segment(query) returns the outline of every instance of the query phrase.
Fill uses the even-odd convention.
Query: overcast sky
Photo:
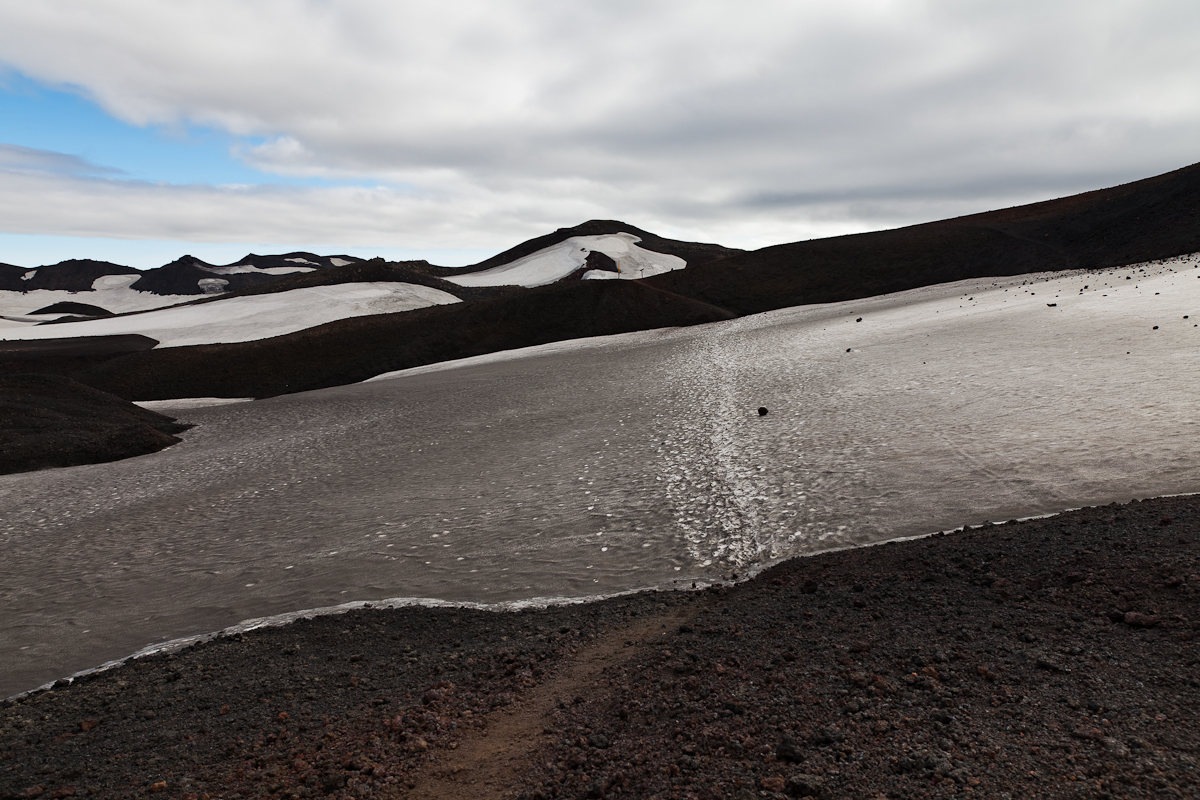
[[[672,237],[751,247],[939,219],[1118,184],[1200,162],[1200,4],[1193,0],[930,0],[686,1],[408,0],[0,0],[0,262],[30,265],[89,255],[145,268],[189,252],[219,262],[247,252],[304,249],[467,263],[536,235],[593,218],[615,218]]]

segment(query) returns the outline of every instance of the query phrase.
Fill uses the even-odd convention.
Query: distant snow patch
[[[429,287],[399,282],[370,282],[311,287],[269,294],[227,298],[208,303],[163,308],[126,316],[35,327],[6,322],[0,328],[6,338],[23,340],[125,334],[140,334],[159,340],[159,348],[258,340],[290,333],[348,317],[398,312],[461,301],[449,293]],[[115,307],[87,293],[82,296],[111,309]]]
[[[550,284],[568,276],[585,265],[588,254],[592,251],[601,252],[614,260],[618,268],[618,274],[607,273],[604,278],[638,279],[684,268],[687,262],[679,257],[655,252],[636,246],[641,237],[626,233],[573,237],[502,266],[475,273],[449,277],[447,280],[466,287],[513,285],[532,287]],[[588,274],[604,272],[600,270],[591,270]]]
[[[30,270],[26,272],[22,276],[21,280],[27,281],[33,278],[36,274],[37,270],[35,268],[34,270]]]
[[[338,267],[350,264],[355,262],[346,259],[336,258],[330,258],[330,263],[334,266]]]
[[[246,274],[259,274],[280,275],[314,271],[314,267],[273,267],[259,268],[252,265],[238,265],[219,267],[204,266],[197,263],[196,266],[204,271],[219,275]],[[298,259],[287,259],[292,262]]]

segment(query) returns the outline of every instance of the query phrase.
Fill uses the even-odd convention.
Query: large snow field
[[[387,379],[264,400],[174,411],[197,427],[183,434],[184,442],[154,455],[112,463],[0,477],[0,653],[0,693],[18,691],[166,639],[214,630],[247,619],[358,600],[411,597],[484,603],[598,594],[724,578],[777,558],[1129,498],[1199,491],[1200,275],[1196,258],[1126,269],[970,281],[846,303],[782,310],[726,322],[563,343],[398,373]]]
[[[120,317],[40,326],[9,322],[0,332],[7,339],[46,339],[73,336],[95,336],[119,334],[140,334],[159,340],[159,347],[251,341],[285,334],[348,317],[406,311],[430,306],[459,302],[458,298],[441,290],[414,284],[390,282],[371,282],[312,287],[268,294],[229,298],[201,304],[180,306]]]
[[[96,306],[118,314],[160,308],[194,300],[196,296],[167,296],[133,290],[130,285],[140,279],[141,275],[109,275],[99,277],[93,282],[92,291],[74,292],[55,290],[37,290],[26,292],[0,291],[0,317],[22,317],[34,311],[61,302],[75,302]],[[24,322],[0,319],[0,337],[11,338],[9,332],[42,321],[64,315],[31,317],[29,322]]]
[[[597,251],[610,257],[617,263],[618,274],[600,270],[589,270],[584,277],[590,279],[618,278],[636,279],[684,268],[687,264],[682,258],[655,252],[636,246],[641,237],[626,233],[573,237],[502,266],[474,273],[450,277],[446,279],[464,287],[512,285],[531,287],[549,284],[566,277],[582,267],[591,251]]]

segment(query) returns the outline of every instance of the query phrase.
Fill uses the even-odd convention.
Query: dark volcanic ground
[[[788,561],[741,585],[687,593],[646,593],[583,605],[508,613],[442,608],[367,609],[219,638],[169,655],[149,657],[9,702],[0,707],[0,797],[324,797],[892,797],[1193,797],[1200,791],[1197,634],[1200,624],[1200,496],[1083,509],[1060,516]]]

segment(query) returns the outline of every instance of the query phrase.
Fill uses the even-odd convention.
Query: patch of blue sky
[[[140,269],[150,269],[169,263],[185,255],[191,255],[208,263],[220,265],[236,262],[248,253],[278,255],[293,252],[308,252],[324,255],[350,255],[366,259],[381,257],[389,261],[424,260],[443,266],[464,266],[477,263],[493,255],[495,251],[475,249],[418,249],[383,246],[352,246],[315,243],[250,243],[194,242],[171,240],[140,240],[109,238],[0,233],[0,263],[29,268],[56,263],[70,259],[88,259],[111,262]]]
[[[174,184],[226,185],[230,184],[306,186],[361,185],[355,181],[331,181],[323,178],[286,176],[259,171],[240,161],[232,152],[235,146],[251,148],[267,140],[250,137],[236,137],[221,131],[194,126],[134,126],[118,120],[81,94],[65,88],[49,88],[15,72],[4,72],[0,74],[0,143],[76,156],[98,168],[95,174],[110,178]]]

